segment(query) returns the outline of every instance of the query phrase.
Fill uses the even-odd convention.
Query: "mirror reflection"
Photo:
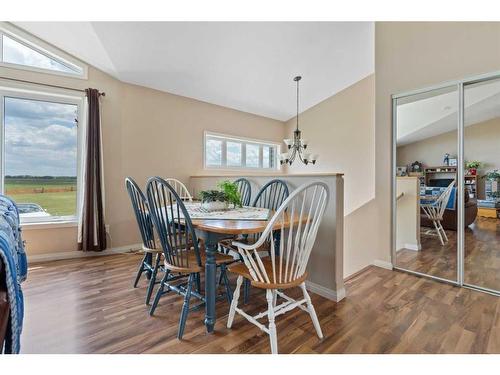
[[[457,280],[457,223],[458,219],[457,190],[458,93],[456,86],[397,99],[395,108],[396,132],[396,244],[395,265],[400,268],[453,281]],[[474,219],[471,215],[465,225],[470,225]]]
[[[464,155],[466,176],[465,180],[471,199],[465,203],[465,219],[472,224],[465,227],[464,238],[464,283],[488,289],[500,291],[500,283],[500,161],[500,81],[499,79],[464,86]]]

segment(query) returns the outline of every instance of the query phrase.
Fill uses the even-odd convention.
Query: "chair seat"
[[[247,266],[243,263],[236,263],[228,267],[228,271],[236,274],[250,280],[252,286],[263,289],[286,289],[298,286],[307,279],[307,273],[305,273],[300,277],[289,282],[279,283],[266,283],[254,280],[251,275],[249,271]],[[273,274],[272,261],[270,257],[266,257],[261,259],[269,279],[272,281],[273,279]],[[279,257],[275,257],[275,264],[278,265],[279,263]]]
[[[171,265],[165,260],[165,267],[170,270],[174,272],[185,273],[194,273],[203,272],[206,262],[206,253],[200,250],[201,268],[197,263],[196,255],[194,251],[190,251],[188,254],[188,261],[189,267],[182,267]],[[215,259],[216,265],[228,264],[234,262],[234,258],[232,256],[226,255],[219,253],[215,253]]]

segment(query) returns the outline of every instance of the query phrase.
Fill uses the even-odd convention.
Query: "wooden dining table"
[[[222,239],[234,236],[260,233],[264,231],[273,215],[272,211],[267,220],[230,220],[208,219],[191,219],[198,237],[203,239],[205,244],[206,257],[205,270],[205,321],[204,321],[208,333],[212,333],[216,322],[216,313],[215,309],[217,284],[216,277],[216,270],[215,255],[218,250],[218,242]],[[290,227],[290,220],[287,218],[283,224],[284,229]],[[283,225],[279,222],[275,224],[275,229],[280,229]],[[299,217],[294,217],[294,224],[299,222]],[[277,241],[274,245],[278,246]]]

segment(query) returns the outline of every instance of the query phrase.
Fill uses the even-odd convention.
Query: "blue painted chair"
[[[243,206],[247,206],[250,204],[251,196],[251,187],[250,183],[247,179],[243,178],[238,179],[233,182],[238,186],[238,191],[240,195],[241,199],[241,202]]]
[[[135,181],[130,176],[125,179],[127,192],[128,192],[142,239],[144,256],[140,263],[134,282],[133,287],[136,288],[142,274],[145,273],[149,280],[149,284],[146,296],[146,304],[149,304],[153,289],[156,283],[156,277],[160,264],[162,251],[156,247],[153,225],[149,212],[147,199]],[[152,263],[155,256],[154,265]]]
[[[180,318],[178,333],[178,339],[182,338],[187,317],[190,310],[190,300],[192,295],[205,303],[205,299],[200,290],[200,273],[204,271],[205,255],[203,247],[198,240],[188,212],[181,198],[172,186],[160,177],[153,177],[148,180],[147,187],[147,197],[153,222],[157,232],[163,253],[165,274],[162,279],[149,313],[153,315],[162,295],[172,291],[184,297],[184,302]],[[232,294],[226,272],[226,264],[232,261],[232,257],[221,254],[216,254],[216,264],[221,270],[223,277],[227,300],[230,304],[232,298]],[[196,290],[192,289],[194,285]]]
[[[283,180],[273,179],[265,184],[258,192],[252,204],[253,207],[267,208],[275,212],[289,196],[289,192],[288,187]],[[268,239],[259,249],[259,252],[266,252],[270,255],[270,251],[276,251],[279,247],[280,234],[276,231],[274,241],[276,249],[271,249],[271,243]],[[232,244],[232,240],[222,240],[219,244],[221,248],[227,249],[227,252],[232,251],[238,253],[238,249]],[[237,239],[237,241],[251,244],[255,242],[260,236],[262,234],[258,233],[250,236],[244,236],[243,238]],[[244,303],[247,303],[249,294],[250,284],[249,280],[245,280],[244,289]]]

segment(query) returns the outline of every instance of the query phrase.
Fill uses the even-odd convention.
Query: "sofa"
[[[470,225],[476,220],[478,208],[477,204],[477,200],[474,198],[470,198],[467,190],[464,195],[465,208],[464,213],[464,228],[466,228]],[[452,209],[446,209],[443,215],[443,219],[441,223],[444,229],[456,231],[458,226],[458,212],[456,208]],[[434,227],[432,221],[428,219],[425,213],[421,210],[420,218],[421,222],[421,226],[428,227]]]
[[[6,270],[4,264],[0,259],[0,353],[2,353],[7,331],[9,321],[10,311],[10,306],[8,298],[6,280]]]
[[[27,278],[27,262],[20,224],[20,218],[18,209],[15,203],[8,197],[0,195],[0,349],[0,354],[16,354],[20,352],[20,342],[23,324],[24,312],[24,300],[21,287],[21,283]]]

